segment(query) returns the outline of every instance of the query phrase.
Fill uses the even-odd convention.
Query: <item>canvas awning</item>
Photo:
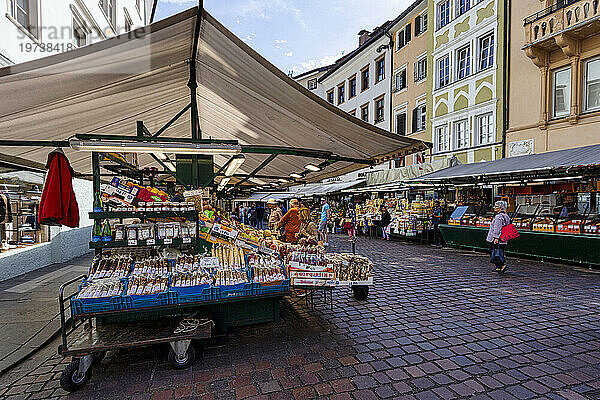
[[[451,166],[457,162],[454,158],[449,159],[439,160],[428,163],[424,163],[374,172],[367,175],[367,187],[364,189],[371,187],[411,180]]]
[[[506,158],[493,161],[458,165],[434,172],[413,180],[419,182],[457,183],[483,181],[491,182],[496,181],[507,181],[529,177],[556,177],[585,174],[591,168],[598,170],[600,166],[600,144],[551,152]]]
[[[341,157],[379,162],[428,148],[426,143],[392,134],[353,117],[310,92],[267,61],[224,27],[209,14],[194,8],[135,31],[71,51],[0,69],[0,140],[64,140],[76,134],[101,134],[136,135],[136,121],[142,121],[151,133],[155,133],[174,116],[191,104],[189,85],[197,84],[197,95],[199,126],[203,138],[238,140],[240,144],[247,146],[279,146],[326,151]],[[305,165],[316,161],[312,158],[295,155],[278,155],[259,172],[264,176],[285,176],[302,171]],[[7,154],[43,165],[50,149],[33,145],[29,147],[8,147],[0,147],[0,154]],[[317,181],[364,167],[349,161],[339,161],[305,177],[306,181]],[[191,112],[185,112],[161,135],[165,137],[191,138]],[[89,173],[91,163],[89,153],[65,150],[76,172]],[[251,174],[269,155],[249,152],[239,173]],[[139,157],[141,166],[153,165],[153,159],[143,154]],[[215,156],[216,166],[222,166],[228,159],[223,156]],[[195,76],[191,76],[190,59],[195,67]]]

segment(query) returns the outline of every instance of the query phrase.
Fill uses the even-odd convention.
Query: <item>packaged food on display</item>
[[[131,275],[142,275],[146,274],[155,275],[169,275],[172,271],[172,262],[160,257],[152,257],[154,258],[143,259],[135,262],[133,268]]]
[[[223,245],[214,245],[211,250],[212,257],[216,257],[218,260],[218,265],[225,268],[230,267],[241,267],[246,265],[245,258],[245,254],[243,249],[237,246],[229,244],[229,245],[221,244]]]
[[[80,292],[74,298],[80,299],[103,298],[117,296],[122,294],[124,290],[124,283],[120,279],[114,278],[108,278],[104,279],[100,279],[86,282],[82,285]]]
[[[285,273],[281,262],[277,257],[258,254],[257,253],[248,256],[248,262],[253,282],[260,283],[278,283],[286,279]]]
[[[169,286],[169,276],[156,275],[142,274],[140,275],[133,275],[129,278],[127,290],[127,295],[150,295],[165,292]]]
[[[328,263],[332,264],[336,279],[340,281],[367,282],[372,280],[372,276],[373,264],[368,258],[358,255],[346,253],[327,253]]]
[[[94,258],[90,267],[88,280],[93,280],[107,278],[121,278],[125,277],[129,274],[133,260],[128,256],[122,255],[124,256],[114,256],[101,258],[99,257]]]

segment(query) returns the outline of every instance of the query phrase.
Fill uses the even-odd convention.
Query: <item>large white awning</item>
[[[197,82],[197,96],[199,124],[203,138],[238,140],[242,146],[280,146],[327,151],[340,157],[378,162],[428,148],[425,143],[389,133],[349,115],[310,92],[267,61],[224,27],[209,14],[194,8],[130,33],[64,53],[0,69],[0,140],[65,140],[76,134],[136,135],[136,121],[142,121],[153,134],[191,102],[189,83]],[[316,161],[308,157],[288,154],[277,156],[260,171],[258,175],[283,176],[302,171],[305,165]],[[33,144],[29,147],[0,147],[0,153],[43,164],[50,149]],[[365,167],[350,161],[338,161],[320,171],[307,175],[305,180],[314,181]],[[191,138],[191,112],[186,112],[164,132],[163,137]],[[74,169],[83,174],[91,171],[90,154],[64,149]],[[267,154],[248,153],[239,173],[250,174],[266,160]],[[144,166],[155,162],[147,155],[142,155],[139,162]],[[190,62],[195,56],[196,76],[190,79]],[[215,164],[220,167],[228,159],[223,156],[215,156]],[[199,36],[195,35],[196,25],[200,23]]]

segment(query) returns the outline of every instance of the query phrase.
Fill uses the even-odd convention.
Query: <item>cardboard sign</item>
[[[216,223],[214,223],[212,227],[212,233],[220,236],[225,238],[229,238],[232,240],[236,239],[238,234],[238,231],[232,228]]]

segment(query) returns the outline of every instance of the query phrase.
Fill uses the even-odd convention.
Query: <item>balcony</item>
[[[524,21],[526,37],[526,42],[524,47],[534,46],[540,49],[547,50],[553,50],[558,48],[554,38],[560,34],[567,33],[570,38],[577,40],[581,40],[600,33],[600,0],[558,0],[555,4],[528,17]]]

